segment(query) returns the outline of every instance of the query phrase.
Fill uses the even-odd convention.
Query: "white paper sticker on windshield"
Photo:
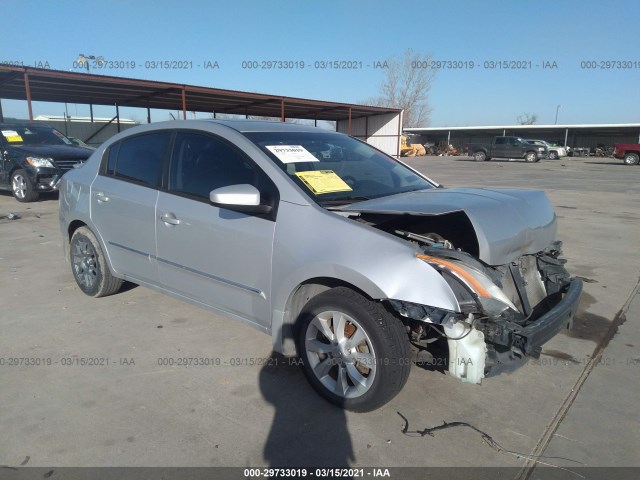
[[[312,162],[316,162],[320,161],[301,145],[274,145],[272,146],[265,146],[283,163]]]
[[[6,139],[9,142],[21,142],[23,141],[22,137],[18,134],[18,132],[11,130],[1,130],[2,134]]]

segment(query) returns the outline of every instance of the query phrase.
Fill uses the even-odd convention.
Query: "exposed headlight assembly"
[[[53,164],[53,160],[52,158],[48,158],[38,157],[27,156],[26,161],[32,166],[38,168],[44,167],[51,168],[55,168]]]
[[[517,308],[494,282],[486,274],[455,260],[445,259],[417,253],[416,257],[428,263],[442,274],[444,279],[448,282],[457,298],[463,313],[473,307],[472,298],[484,313],[493,316],[499,315],[509,308],[517,312]]]

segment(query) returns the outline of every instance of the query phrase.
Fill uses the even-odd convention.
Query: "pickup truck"
[[[466,144],[463,149],[466,154],[474,157],[475,161],[485,161],[494,158],[506,158],[511,159],[522,158],[528,162],[537,162],[542,158],[546,158],[548,154],[548,149],[544,146],[531,144],[519,137],[507,136],[496,136],[490,145],[475,143]]]
[[[640,144],[615,144],[614,153],[613,152],[614,157],[619,159],[623,159],[624,163],[628,165],[638,165],[640,162]]]

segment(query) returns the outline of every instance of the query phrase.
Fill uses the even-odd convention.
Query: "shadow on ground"
[[[351,439],[347,427],[346,415],[343,410],[333,406],[320,397],[307,382],[298,363],[300,359],[290,359],[274,352],[260,372],[259,380],[261,392],[265,399],[275,407],[275,413],[269,434],[264,447],[264,457],[269,467],[319,467],[346,468],[355,460]]]

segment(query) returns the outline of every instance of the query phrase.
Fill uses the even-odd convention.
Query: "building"
[[[496,126],[451,127],[405,128],[404,133],[416,135],[416,138],[411,139],[411,143],[452,144],[460,149],[465,143],[477,143],[490,142],[494,136],[516,136],[528,139],[541,139],[549,142],[574,148],[588,148],[592,150],[600,146],[612,146],[617,143],[640,143],[640,123],[636,124],[598,124],[588,125],[584,124],[568,125],[518,125]]]

